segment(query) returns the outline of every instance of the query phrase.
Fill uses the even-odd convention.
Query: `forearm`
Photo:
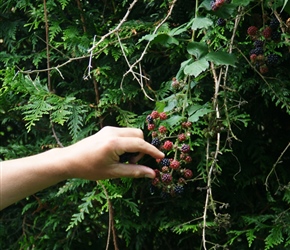
[[[58,159],[63,152],[62,149],[54,149],[49,151],[36,155],[19,159],[2,162],[1,161],[0,183],[0,210],[15,202],[28,196],[36,192],[44,189],[66,179],[65,166],[62,166],[63,162]]]

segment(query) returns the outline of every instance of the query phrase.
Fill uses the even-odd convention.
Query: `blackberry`
[[[222,18],[218,18],[217,23],[217,25],[222,27],[225,26],[226,22],[226,20]]]
[[[275,30],[279,28],[280,24],[276,17],[273,17],[270,22],[269,27],[270,25],[271,29]]]
[[[167,114],[165,112],[161,112],[159,115],[159,118],[162,120],[166,120],[167,118]]]
[[[260,40],[257,40],[254,42],[255,48],[262,47],[263,47],[264,43],[264,42]]]
[[[270,27],[266,27],[263,31],[262,33],[263,35],[266,39],[270,38],[272,33],[272,29]]]
[[[175,193],[180,195],[181,194],[184,192],[184,186],[178,185],[174,187],[174,191]]]
[[[270,54],[269,56],[268,54],[267,60],[267,64],[270,65],[277,65],[279,61],[279,56],[275,54]]]
[[[281,37],[281,33],[278,31],[273,31],[271,34],[271,39],[275,41],[279,41]]]
[[[170,160],[167,158],[163,158],[160,162],[161,166],[168,166],[169,168],[170,164]]]
[[[173,143],[170,141],[168,140],[164,142],[163,147],[165,150],[171,150],[173,146]]]
[[[247,30],[248,35],[253,36],[255,36],[257,34],[258,28],[255,26],[250,26]]]
[[[149,124],[153,124],[154,122],[154,120],[152,116],[148,115],[146,118],[146,119]]]
[[[254,49],[253,50],[254,54],[258,55],[262,55],[264,52],[263,48],[262,47],[258,47]]]
[[[181,148],[181,151],[184,153],[188,153],[190,150],[190,146],[186,144],[183,144]]]
[[[152,142],[150,143],[157,148],[161,145],[161,143],[159,139],[157,138],[153,138]]]
[[[168,173],[164,173],[161,178],[162,182],[168,184],[172,181],[172,175]]]

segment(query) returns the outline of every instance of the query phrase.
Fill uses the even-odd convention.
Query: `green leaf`
[[[197,122],[199,119],[201,117],[211,112],[212,112],[212,110],[204,107],[200,107],[202,108],[196,109],[196,111],[192,112],[194,109],[193,107],[192,110],[190,110],[192,113],[188,119],[189,121],[193,122]],[[197,108],[196,106],[195,108]]]
[[[209,67],[209,65],[208,61],[204,58],[201,59],[196,61],[188,65],[184,68],[184,73],[187,75],[192,75],[196,77],[199,75]]]
[[[171,117],[166,121],[169,126],[172,127],[177,125],[183,118],[182,116],[176,115]]]
[[[213,25],[213,21],[210,19],[206,17],[197,17],[193,19],[192,28],[191,26],[192,30],[202,29],[203,28],[207,28]]]
[[[237,61],[236,57],[232,54],[226,52],[220,51],[216,51],[218,52],[212,52],[208,53],[205,57],[208,61],[212,61],[213,62],[217,65],[228,65],[235,66],[236,61]]]
[[[201,42],[190,42],[188,45],[187,50],[189,54],[193,55],[198,59],[208,53],[208,48],[206,44]]]

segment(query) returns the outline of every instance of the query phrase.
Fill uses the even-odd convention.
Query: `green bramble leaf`
[[[208,61],[212,61],[213,62],[217,65],[228,65],[235,66],[236,61],[237,61],[236,57],[232,54],[226,52],[220,51],[216,51],[218,52],[212,52],[208,53],[205,57]]]
[[[187,51],[188,53],[195,56],[197,59],[201,59],[200,58],[208,53],[208,48],[206,44],[201,42],[191,42],[188,44]]]
[[[184,68],[184,73],[187,75],[192,75],[196,77],[200,75],[201,73],[207,69],[208,69],[209,65],[208,61],[204,58],[201,59],[196,61],[188,65]]]
[[[193,19],[192,27],[191,25],[192,30],[202,29],[203,28],[207,28],[213,25],[213,21],[210,19],[206,17],[197,17]]]

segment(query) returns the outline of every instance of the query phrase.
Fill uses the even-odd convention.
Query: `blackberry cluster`
[[[167,113],[162,112],[152,111],[152,113],[145,118],[148,126],[148,129],[151,133],[152,139],[151,144],[164,152],[166,156],[165,158],[156,160],[158,164],[158,168],[154,169],[156,176],[151,182],[150,189],[150,194],[155,194],[158,189],[161,193],[159,194],[164,198],[174,197],[182,195],[188,182],[193,180],[193,171],[187,167],[193,161],[190,155],[191,149],[189,142],[192,128],[192,122],[188,121],[185,121],[180,124],[180,131],[176,136],[172,135],[166,126]]]
[[[275,42],[280,40],[281,34],[279,30],[280,24],[276,17],[273,17],[267,26],[263,28],[259,28],[255,26],[251,26],[247,29],[247,33],[254,42],[254,48],[250,50],[249,54],[251,63],[258,69],[261,74],[265,74],[269,72],[270,67],[276,66],[279,62],[279,58],[276,54],[264,55],[267,54],[266,49],[269,43],[273,41]]]

